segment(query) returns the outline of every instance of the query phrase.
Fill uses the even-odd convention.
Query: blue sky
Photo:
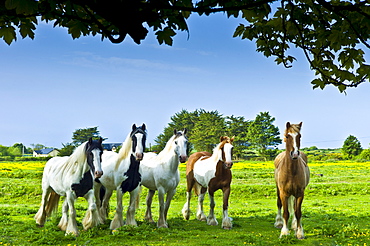
[[[77,129],[97,126],[102,136],[108,138],[107,142],[122,142],[129,132],[133,123],[140,125],[144,122],[147,126],[149,142],[154,143],[153,139],[160,134],[170,121],[170,117],[183,109],[193,111],[197,109],[216,110],[225,116],[242,116],[251,121],[260,112],[269,111],[272,116],[276,118],[275,124],[283,133],[286,121],[294,123],[303,122],[302,135],[302,147],[339,148],[349,135],[354,135],[360,140],[363,147],[368,149],[370,140],[369,122],[370,94],[370,85],[364,84],[355,89],[347,89],[347,95],[341,94],[335,87],[329,87],[324,90],[313,90],[310,81],[315,77],[300,51],[292,51],[298,60],[290,70],[274,63],[273,58],[266,58],[255,50],[255,44],[250,41],[231,37],[240,20],[230,19],[221,14],[206,17],[192,16],[188,22],[190,33],[180,33],[176,36],[172,47],[158,44],[152,31],[140,46],[132,42],[128,36],[122,44],[112,44],[108,41],[101,41],[100,37],[84,37],[74,40],[67,34],[67,30],[40,23],[34,40],[28,39],[19,39],[9,46],[0,41],[0,145],[10,146],[16,143],[22,143],[29,147],[33,144],[42,144],[49,147],[61,148],[63,143],[71,142],[72,133]]]

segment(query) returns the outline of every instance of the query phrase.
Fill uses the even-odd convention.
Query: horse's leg
[[[130,203],[127,210],[126,219],[126,225],[130,225],[137,226],[137,223],[135,219],[136,205],[137,200],[140,192],[140,186],[137,186],[134,190],[130,192]]]
[[[123,220],[123,216],[122,212],[123,210],[122,203],[122,199],[123,195],[122,191],[120,187],[118,187],[117,190],[116,195],[117,193],[117,203],[116,212],[114,217],[112,221],[111,220],[110,229],[113,230],[114,230],[118,228],[123,226],[124,224]]]
[[[167,216],[168,212],[172,199],[176,192],[176,188],[172,189],[170,189],[167,194],[166,199],[165,207],[164,216],[166,224],[168,225],[167,220]]]
[[[51,191],[51,188],[49,187],[45,188],[44,187],[42,194],[42,198],[40,207],[38,211],[34,217],[35,220],[37,225],[40,227],[43,227],[45,223],[46,219],[46,212],[45,208],[47,201],[48,198]]]
[[[106,188],[105,196],[104,194],[103,200],[101,204],[101,206],[99,210],[99,214],[102,221],[104,223],[107,219],[109,211],[109,202],[111,195],[112,197],[113,190],[107,189]],[[100,200],[100,197],[99,198]]]
[[[207,218],[207,224],[210,225],[218,225],[218,223],[215,217],[214,212],[215,203],[214,198],[214,191],[210,186],[208,190],[210,202],[210,209],[209,214]]]
[[[281,229],[283,226],[283,220],[281,212],[282,204],[280,196],[279,189],[277,189],[277,205],[278,209],[277,214],[275,220],[274,226],[279,229]]]
[[[195,182],[193,175],[189,174],[188,174],[186,178],[187,178],[187,184],[186,199],[187,199],[184,205],[182,210],[182,214],[185,220],[189,220],[191,211],[190,210],[190,202],[192,194],[191,193],[193,187]]]
[[[222,228],[225,229],[231,229],[232,227],[232,220],[228,215],[228,203],[230,192],[230,186],[228,186],[223,188],[223,213]]]
[[[294,215],[292,217],[292,221],[291,228],[296,231],[297,229],[297,223],[296,212],[294,211],[297,211],[297,199],[293,196],[290,197],[291,200],[289,202],[289,210],[290,214]]]
[[[191,196],[192,196],[191,192],[187,191],[186,194],[186,201],[182,209],[182,213],[183,217],[185,220],[189,220],[190,216],[190,204]]]
[[[87,201],[89,205],[84,218],[82,222],[84,230],[87,230],[100,224],[101,224],[101,220],[97,208],[95,200],[94,191],[92,190],[90,190],[84,197]]]
[[[145,220],[146,220],[151,223],[154,223],[154,221],[152,217],[151,204],[152,206],[152,200],[155,193],[155,190],[149,190],[146,198],[146,207]]]
[[[297,220],[297,224],[296,237],[299,239],[304,239],[304,231],[301,222],[301,215],[302,217],[301,210],[301,206],[303,201],[304,195],[301,195],[303,196],[297,198],[296,201],[296,206],[295,215]]]
[[[201,187],[201,190],[199,195],[198,196],[198,204],[197,213],[196,215],[198,220],[202,221],[206,221],[207,220],[203,210],[203,205],[205,194],[207,190],[207,188]]]
[[[69,234],[73,235],[78,236],[79,234],[77,226],[76,217],[76,211],[74,205],[75,200],[77,199],[75,195],[71,192],[67,192],[66,197],[66,201],[68,205],[69,211],[69,215],[67,225],[66,231],[66,235],[70,235]],[[67,206],[67,205],[65,206],[66,208]]]
[[[158,229],[159,228],[168,228],[168,226],[165,219],[165,201],[164,203],[165,192],[163,188],[164,187],[158,187],[158,192],[159,210],[159,216],[157,224]]]
[[[67,230],[68,216],[68,208],[69,210],[67,199],[65,199],[62,206],[62,216],[60,221],[58,225],[58,227],[61,229],[59,230],[65,231]]]
[[[285,195],[281,198],[281,199],[283,210],[283,228],[282,226],[280,237],[284,236],[285,235],[289,235],[288,222],[290,214],[289,213],[289,197]]]

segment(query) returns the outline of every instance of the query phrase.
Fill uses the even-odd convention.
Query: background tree
[[[73,152],[76,146],[75,146],[70,143],[63,144],[62,142],[63,147],[59,150],[58,156],[70,156]]]
[[[100,138],[100,134],[98,130],[98,127],[93,127],[89,128],[86,128],[78,129],[73,132],[72,141],[72,143],[68,143],[64,144],[62,142],[63,148],[59,150],[59,156],[67,156],[71,155],[75,147],[79,146],[80,145],[85,142],[91,137],[94,139]],[[107,138],[103,138],[104,141]]]
[[[213,149],[220,141],[220,137],[226,135],[226,125],[225,118],[217,111],[211,111],[199,110],[199,114],[198,119],[195,124],[192,130],[192,134],[190,140],[194,146],[196,151],[207,151],[212,153]]]
[[[88,128],[78,129],[73,132],[72,141],[72,145],[77,146],[78,146],[85,142],[91,137],[94,139],[98,139],[100,136],[100,134],[97,128],[99,127],[90,127],[92,128]]]
[[[255,41],[258,51],[267,57],[274,56],[276,64],[283,64],[286,68],[291,67],[295,57],[288,53],[292,47],[302,50],[309,63],[310,68],[314,70],[317,76],[312,82],[314,88],[323,88],[327,85],[334,85],[342,92],[348,87],[356,87],[361,83],[369,81],[370,71],[370,66],[366,64],[365,55],[369,50],[370,28],[370,4],[368,0],[314,0],[310,1],[302,0],[203,0],[199,1],[185,0],[158,0],[154,1],[144,0],[133,0],[129,1],[113,0],[108,1],[98,0],[93,1],[79,0],[70,1],[66,0],[6,0],[0,2],[0,36],[7,44],[11,44],[17,37],[18,31],[22,38],[28,37],[34,38],[34,32],[39,21],[53,21],[55,26],[65,27],[73,38],[78,38],[82,35],[100,35],[102,39],[108,38],[112,43],[121,43],[128,35],[137,43],[146,38],[148,32],[147,27],[154,31],[159,43],[172,44],[177,31],[189,31],[186,21],[192,14],[207,15],[219,12],[224,13],[228,17],[242,17],[245,23],[241,23],[235,30],[234,36]]]
[[[255,120],[251,121],[248,128],[247,138],[251,146],[251,148],[256,150],[261,157],[269,158],[275,156],[277,152],[276,146],[282,142],[279,136],[280,133],[278,127],[274,126],[273,123],[276,119],[274,117],[270,116],[269,112],[262,112],[256,116]],[[276,149],[267,149],[272,146]]]
[[[46,145],[40,144],[31,144],[31,146],[33,149],[34,150],[40,150],[46,147],[44,146]]]
[[[22,156],[24,152],[24,145],[21,143],[15,143],[14,145],[8,148],[8,152],[7,150],[9,156]]]
[[[235,136],[233,143],[234,148],[233,149],[233,155],[238,159],[242,158],[246,155],[246,151],[247,149],[250,145],[248,141],[247,135],[248,129],[250,122],[245,120],[246,119],[242,116],[236,117],[232,115],[233,116],[230,116],[226,117],[227,135],[230,137]]]
[[[188,139],[192,134],[192,130],[195,124],[195,123],[198,119],[198,115],[199,115],[197,110],[193,112],[188,112],[188,111],[183,109],[183,110],[177,113],[173,116],[171,116],[171,122],[164,128],[163,133],[156,137],[155,141],[156,145],[152,147],[152,151],[159,152],[163,149],[168,141],[172,136],[174,131],[174,129],[181,130],[182,130],[187,127],[187,133]],[[188,150],[190,153],[193,147],[192,144],[189,142]]]
[[[345,141],[342,147],[342,152],[348,159],[352,159],[353,157],[358,155],[361,153],[362,149],[360,141],[354,136],[353,135],[349,135]]]

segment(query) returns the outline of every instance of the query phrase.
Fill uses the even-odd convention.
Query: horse
[[[171,201],[175,193],[180,180],[180,176],[178,168],[180,163],[186,162],[187,158],[187,145],[188,141],[186,135],[187,129],[178,132],[175,128],[174,134],[168,141],[165,147],[158,155],[154,153],[145,153],[143,160],[141,162],[140,169],[142,176],[142,180],[141,185],[149,189],[146,200],[147,209],[146,207],[145,219],[153,224],[153,221],[151,209],[152,199],[156,190],[158,191],[159,209],[159,216],[157,224],[157,228],[168,228],[167,215]],[[166,196],[166,202],[165,199],[165,194]]]
[[[214,200],[214,192],[220,189],[223,191],[223,211],[222,228],[227,229],[232,229],[232,219],[228,215],[228,203],[230,192],[230,186],[232,178],[231,168],[233,164],[232,159],[232,151],[233,147],[232,144],[234,137],[230,138],[226,136],[220,137],[220,142],[214,149],[212,155],[208,152],[196,152],[189,157],[186,167],[187,190],[186,192],[187,200],[182,209],[182,213],[185,220],[189,220],[190,214],[190,210],[191,190],[194,189],[195,193],[198,197],[197,220],[204,221],[206,220],[208,225],[219,225],[214,214],[215,201]],[[207,190],[207,188],[210,200],[210,211],[208,217],[206,218],[203,211],[203,203],[205,194]]]
[[[293,214],[292,227],[295,231],[295,234],[298,239],[304,239],[304,233],[301,221],[301,207],[304,196],[304,191],[310,180],[310,171],[307,162],[307,157],[300,149],[300,141],[301,137],[300,130],[302,125],[302,121],[298,124],[291,124],[287,122],[284,136],[284,140],[286,144],[286,149],[276,157],[274,162],[275,168],[275,178],[277,190],[277,204],[278,210],[275,223],[275,227],[281,229],[280,237],[289,234],[288,223],[290,213]],[[281,214],[281,208],[283,208],[283,218]]]
[[[62,209],[62,217],[58,225],[60,229],[68,234],[78,236],[79,232],[77,227],[76,216],[76,211],[74,205],[75,200],[79,197],[84,197],[88,202],[89,206],[82,223],[85,230],[89,229],[100,224],[100,217],[98,213],[95,201],[93,189],[93,179],[100,178],[103,174],[101,166],[101,156],[103,152],[102,141],[102,137],[98,141],[90,139],[75,149],[71,156],[61,157],[53,157],[47,162],[44,168],[42,180],[42,198],[41,205],[34,218],[38,226],[43,227],[47,216],[48,218],[52,213],[57,211],[60,196],[66,196]],[[69,209],[69,218],[68,216]]]
[[[105,175],[95,181],[94,186],[95,196],[101,220],[106,222],[109,210],[109,200],[114,190],[116,190],[117,198],[117,205],[115,215],[110,225],[110,229],[114,230],[124,225],[122,211],[122,198],[124,193],[130,192],[130,204],[127,211],[126,224],[136,226],[135,213],[136,209],[135,200],[140,190],[141,175],[139,172],[139,166],[142,159],[145,148],[146,136],[147,136],[145,123],[138,127],[133,123],[132,130],[128,135],[123,143],[121,148],[118,153],[110,151],[105,151],[102,156],[102,168]]]

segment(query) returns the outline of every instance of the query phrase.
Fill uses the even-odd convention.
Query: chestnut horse
[[[184,219],[188,220],[190,216],[190,207],[191,191],[193,188],[198,198],[197,220],[206,221],[208,225],[219,225],[214,214],[215,201],[214,200],[214,192],[220,189],[223,191],[223,213],[222,228],[227,229],[232,229],[232,220],[228,215],[228,203],[230,192],[230,186],[232,178],[231,168],[233,164],[232,161],[232,144],[234,137],[230,138],[225,136],[220,138],[220,142],[214,149],[212,155],[208,152],[197,152],[191,155],[188,160],[186,169],[187,187],[187,200],[183,207],[182,212]],[[209,216],[206,218],[203,211],[203,203],[205,194],[207,190],[207,188],[210,200],[210,209]]]
[[[309,168],[307,165],[307,157],[300,149],[300,140],[301,136],[300,131],[302,124],[302,122],[298,124],[291,124],[287,122],[284,136],[284,140],[286,144],[286,150],[278,155],[275,159],[274,163],[275,167],[275,178],[277,189],[277,202],[278,210],[275,225],[276,228],[281,228],[281,232],[280,237],[289,234],[288,223],[290,213],[293,214],[292,227],[295,231],[295,234],[298,239],[304,239],[304,233],[301,221],[301,207],[304,196],[304,191],[309,182],[310,176]],[[283,208],[283,216],[282,218],[281,211],[282,206]]]

